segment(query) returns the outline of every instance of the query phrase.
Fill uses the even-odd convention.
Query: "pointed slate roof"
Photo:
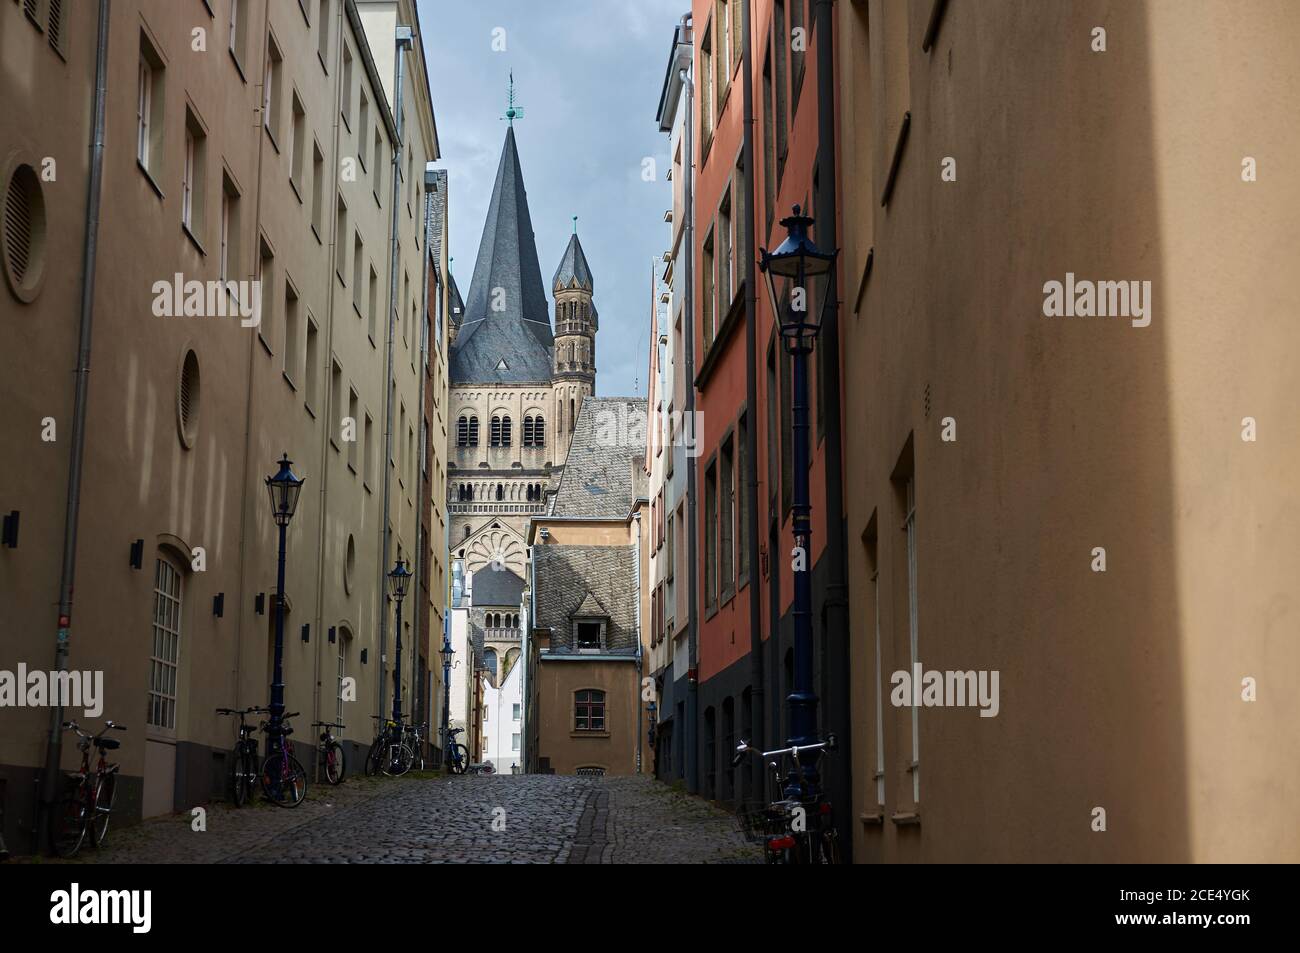
[[[455,382],[508,383],[551,380],[553,335],[548,304],[540,270],[531,219],[512,125],[508,127],[457,342],[451,354],[450,378]],[[499,369],[504,358],[506,367]]]
[[[575,231],[568,244],[553,279],[552,290],[557,291],[577,286],[591,292],[593,288],[593,279],[579,239]]]
[[[644,455],[647,402],[644,398],[602,398],[587,396],[582,400],[558,489],[552,502],[551,516],[597,519],[626,519],[636,501],[645,495],[645,486],[634,476],[638,468],[634,463]]]
[[[449,271],[448,273],[451,312],[450,317],[451,323],[459,328],[461,326],[464,315],[464,302],[454,277]]]

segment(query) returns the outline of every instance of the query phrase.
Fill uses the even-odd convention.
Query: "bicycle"
[[[459,775],[466,773],[469,762],[469,754],[468,749],[465,745],[455,741],[455,737],[463,732],[464,728],[447,728],[445,732],[445,757],[444,764],[450,774]]]
[[[282,715],[278,730],[273,730],[270,722],[262,722],[260,728],[268,734],[268,755],[263,764],[261,772],[261,786],[264,797],[279,807],[290,808],[298,806],[305,798],[307,787],[306,773],[300,762],[290,753],[288,738],[294,731],[287,720],[301,713],[293,712]]]
[[[254,732],[258,729],[246,722],[246,715],[256,713],[268,713],[270,709],[259,707],[252,707],[240,710],[221,708],[216,709],[216,714],[238,716],[240,720],[238,740],[232,752],[232,794],[236,807],[242,807],[248,802],[255,782],[258,777],[258,747]]]
[[[390,776],[401,776],[411,769],[415,753],[403,742],[404,732],[398,722],[378,716],[370,716],[382,723],[367,755],[365,770],[366,776],[373,776],[380,773]]]
[[[63,722],[62,728],[76,733],[82,756],[81,767],[77,773],[67,775],[65,792],[49,814],[51,846],[60,857],[70,858],[78,853],[89,830],[93,846],[99,848],[105,843],[115,795],[116,781],[120,766],[106,761],[105,752],[120,748],[120,741],[103,736],[110,730],[128,730],[109,720],[98,735],[91,735],[83,731],[75,721]],[[99,758],[92,773],[90,762],[90,746],[96,746]]]
[[[803,757],[813,752],[817,763],[829,752],[837,750],[836,735],[830,734],[825,741],[803,746],[796,745],[771,751],[759,751],[743,740],[738,745],[731,765],[738,766],[746,754],[759,754],[772,770],[777,790],[784,792],[785,797],[742,810],[740,814],[741,830],[749,840],[763,844],[765,860],[770,864],[840,864],[840,850],[830,802],[809,790]],[[792,767],[793,784],[783,780],[782,764],[772,758],[788,759]]]
[[[406,724],[403,728],[403,740],[411,751],[413,756],[412,767],[423,772],[425,767],[424,750],[424,740],[418,725]]]
[[[311,726],[322,728],[319,751],[324,768],[325,778],[332,785],[338,785],[344,781],[346,770],[343,746],[334,738],[332,729],[336,728],[342,731],[347,726],[337,723],[315,722]]]

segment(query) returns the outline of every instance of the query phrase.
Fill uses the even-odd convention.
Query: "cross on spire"
[[[578,216],[574,215],[572,218],[573,224],[573,234],[576,235],[577,227]]]
[[[507,120],[511,126],[515,118],[524,118],[524,110],[522,106],[516,106],[515,101],[515,94],[513,76],[513,71],[511,70],[509,76],[508,99],[508,107],[506,113],[502,118]]]

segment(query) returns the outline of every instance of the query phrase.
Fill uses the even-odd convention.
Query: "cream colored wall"
[[[372,343],[352,304],[350,252],[345,284],[333,273],[335,186],[348,202],[348,241],[358,226],[380,281],[379,308],[387,305],[389,172],[377,204],[368,180],[326,183],[321,235],[311,229],[312,149],[306,148],[302,189],[290,185],[291,90],[296,90],[330,173],[356,145],[354,129],[334,143],[341,32],[353,50],[353,84],[368,82],[341,3],[333,3],[329,59],[318,60],[316,28],[295,4],[248,4],[244,81],[226,49],[229,3],[217,1],[211,18],[202,5],[117,2],[112,8],[104,185],[94,312],[94,339],[70,666],[105,671],[105,715],[133,728],[120,753],[125,775],[144,773],[144,742],[154,558],[165,547],[206,549],[206,569],[186,575],[176,740],[227,749],[233,729],[213,708],[266,703],[273,599],[268,595],[265,616],[253,612],[254,595],[274,591],[276,540],[263,482],[284,450],[307,481],[289,532],[285,647],[286,703],[307,721],[335,715],[336,649],[325,636],[331,625],[354,632],[349,673],[357,676],[358,701],[345,706],[346,737],[365,740],[376,704],[380,486],[364,487],[338,437],[349,383],[383,434],[384,341]],[[6,440],[27,459],[1,476],[6,506],[23,510],[22,548],[4,553],[2,666],[52,664],[60,540],[71,428],[71,369],[75,357],[89,112],[94,62],[94,17],[70,24],[66,65],[54,57],[14,4],[2,3],[4,58],[3,156],[56,156],[59,178],[46,186],[52,276],[34,302],[22,306],[2,287],[4,393],[14,409],[5,426]],[[159,318],[151,315],[152,283],[181,271],[186,278],[216,279],[222,169],[242,193],[235,278],[253,278],[259,239],[273,250],[271,310],[257,334],[228,318]],[[135,162],[136,73],[142,29],[166,59],[163,159],[155,187]],[[187,103],[207,131],[206,223],[192,241],[180,229],[180,174]],[[6,714],[0,764],[32,766],[41,763],[44,710]],[[261,105],[261,78],[268,30],[283,54],[281,126],[275,139],[249,122]],[[196,443],[187,449],[177,437],[176,397],[181,357],[191,347],[200,358],[201,390]],[[422,251],[422,176],[405,189],[414,213],[400,212],[401,268],[409,271],[417,305]],[[418,438],[418,322],[396,340],[397,389]],[[416,519],[413,481],[393,481],[394,554],[414,549]],[[308,399],[303,351],[307,314],[319,323],[319,394]],[[297,289],[303,330],[286,366],[284,317],[286,276]],[[412,125],[416,170],[435,153],[430,119]],[[331,356],[343,366],[344,406],[328,405]],[[356,544],[356,568],[350,589],[344,585],[343,556],[349,533]],[[55,417],[59,439],[52,444],[36,440],[41,416]],[[129,544],[145,539],[143,571],[126,566]],[[208,30],[208,54],[189,50],[195,25]],[[408,119],[430,108],[426,99],[408,99]],[[213,618],[212,598],[225,595],[224,618]],[[301,624],[311,623],[310,642],[300,640]],[[369,647],[369,665],[359,666],[359,651]]]
[[[895,465],[911,433],[915,451],[920,659],[927,669],[999,670],[1001,713],[987,719],[968,709],[920,709],[921,802],[911,802],[911,710],[884,703],[885,823],[855,826],[856,857],[869,861],[1290,861],[1300,855],[1286,792],[1300,787],[1296,695],[1276,679],[1298,665],[1294,598],[1300,447],[1287,355],[1300,344],[1290,263],[1298,258],[1296,177],[1285,172],[1300,148],[1293,116],[1300,93],[1295,57],[1300,17],[1291,4],[1155,3],[1046,5],[1027,18],[1020,3],[949,4],[931,54],[919,51],[929,6],[870,2],[870,38],[864,37],[863,3],[840,3],[842,241],[846,420],[847,522],[854,643],[854,816],[876,814],[874,621],[879,607],[884,676],[909,664],[906,550]],[[1148,328],[1111,318],[1044,318],[1043,284],[1070,271],[1092,280],[1151,280],[1155,310]],[[911,110],[911,129],[891,202],[879,203],[901,110]],[[865,537],[875,513],[881,600],[873,599]],[[870,246],[875,264],[858,307],[856,293]],[[957,182],[939,181],[942,157],[957,158]],[[1259,181],[1242,182],[1242,158],[1258,158]],[[1107,28],[1108,52],[1089,49],[1095,26]],[[1244,416],[1260,422],[1256,442],[1241,440]],[[1259,680],[1258,702],[1241,700],[1245,677]],[[1107,549],[1106,573],[1092,572],[1094,546]],[[939,439],[944,417],[956,420],[957,441]],[[918,809],[920,825],[898,826],[890,818]],[[1095,808],[1106,809],[1106,832],[1092,830]]]

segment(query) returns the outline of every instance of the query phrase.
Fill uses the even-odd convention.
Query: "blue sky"
[[[419,0],[419,14],[442,155],[439,165],[449,172],[449,219],[454,273],[466,297],[506,128],[507,78],[514,71],[517,102],[526,114],[514,124],[542,272],[547,288],[568,240],[574,215],[595,283],[595,301],[602,321],[597,340],[597,393],[608,397],[645,394],[651,262],[661,257],[669,239],[663,212],[670,207],[667,137],[658,131],[655,114],[675,25],[690,3],[682,0]],[[656,181],[642,181],[643,158],[655,158]],[[504,30],[505,51],[493,50],[494,30]]]

